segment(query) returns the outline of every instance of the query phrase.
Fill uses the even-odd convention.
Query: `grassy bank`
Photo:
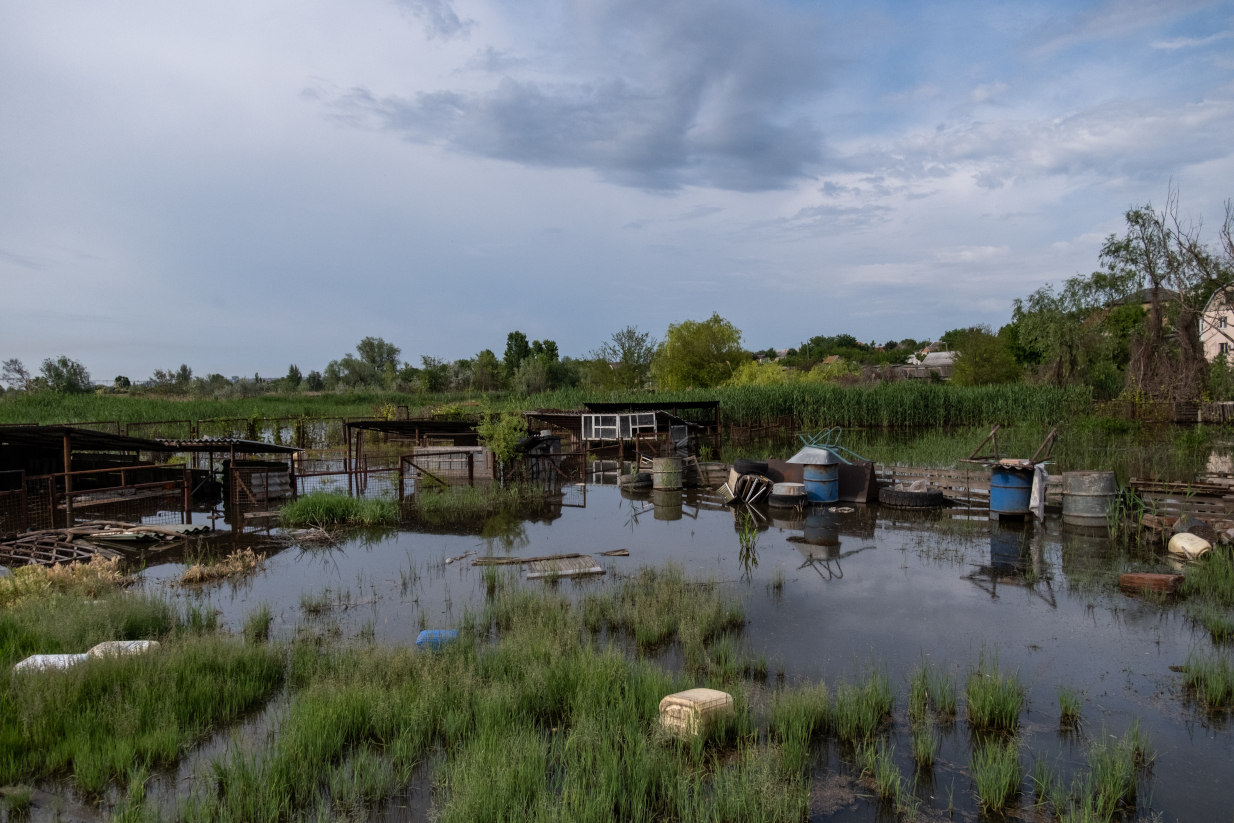
[[[374,416],[384,406],[407,405],[414,416],[446,403],[487,399],[497,405],[524,408],[581,408],[585,402],[653,402],[666,404],[705,400],[720,400],[723,422],[754,423],[793,413],[804,426],[935,427],[1020,423],[1059,423],[1092,412],[1091,392],[1085,388],[1059,388],[1018,384],[976,387],[962,387],[916,381],[850,387],[824,385],[751,386],[672,392],[609,393],[569,389],[522,397],[493,393],[418,395],[384,392],[267,395],[245,399],[201,400],[145,396],[101,395],[11,394],[0,397],[0,423],[46,424],[113,420],[121,423],[192,419]]]
[[[132,769],[166,766],[175,762],[189,743],[234,720],[266,699],[282,681],[284,664],[277,649],[243,643],[216,634],[214,615],[191,608],[180,610],[161,598],[125,593],[117,583],[76,587],[55,582],[30,586],[46,575],[44,570],[18,569],[13,588],[22,591],[0,610],[0,703],[0,785],[68,775],[82,792],[101,792],[113,779],[125,783]],[[66,670],[12,673],[12,665],[32,654],[79,654],[106,640],[158,639],[162,647],[137,656],[89,659]]]

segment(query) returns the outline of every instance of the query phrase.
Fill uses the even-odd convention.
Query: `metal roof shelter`
[[[125,452],[146,451],[169,451],[157,441],[66,426],[50,425],[46,426],[7,426],[0,429],[0,444],[50,450],[57,450],[63,448],[66,436],[71,439],[71,448],[75,451]]]
[[[206,438],[192,439],[157,439],[153,442],[158,444],[154,450],[163,451],[200,453],[215,453],[232,452],[246,454],[291,454],[302,451],[299,447],[274,444],[237,438]]]

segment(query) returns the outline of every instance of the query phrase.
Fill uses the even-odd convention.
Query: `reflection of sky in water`
[[[1167,667],[1184,663],[1193,644],[1208,648],[1207,634],[1192,631],[1179,614],[1124,595],[1085,594],[1069,588],[1091,568],[1108,568],[1118,555],[1104,536],[1062,531],[1056,517],[1043,526],[898,512],[855,504],[853,513],[761,511],[757,565],[744,580],[734,514],[688,492],[658,520],[648,494],[626,499],[616,488],[588,488],[585,508],[562,508],[561,516],[534,522],[500,517],[478,525],[469,536],[392,531],[344,539],[339,547],[287,548],[270,559],[264,572],[245,582],[173,595],[212,603],[234,627],[259,603],[269,603],[275,616],[274,632],[287,635],[299,624],[337,627],[351,636],[370,620],[379,642],[411,644],[422,625],[444,627],[485,596],[483,584],[470,558],[446,566],[444,560],[467,553],[537,555],[629,549],[630,557],[597,557],[610,574],[595,581],[562,581],[561,591],[574,594],[607,584],[645,564],[680,563],[689,573],[721,580],[747,603],[746,646],[789,674],[835,681],[873,662],[885,664],[902,697],[907,675],[923,658],[956,670],[960,684],[984,646],[997,652],[1004,669],[1018,669],[1031,694],[1024,721],[1027,751],[1058,751],[1056,688],[1061,684],[1087,691],[1085,734],[1121,733],[1133,716],[1141,717],[1159,752],[1150,789],[1156,809],[1187,809],[1189,819],[1229,819],[1234,762],[1230,733],[1214,727],[1183,700],[1179,677]],[[300,594],[348,591],[351,605],[309,620],[300,613]],[[943,759],[967,768],[963,723],[944,739]],[[182,567],[169,564],[145,572],[151,583],[175,577]],[[1079,763],[1084,747],[1065,744],[1063,758]],[[768,585],[779,569],[786,581],[780,594]],[[898,749],[908,752],[907,729],[899,729]]]

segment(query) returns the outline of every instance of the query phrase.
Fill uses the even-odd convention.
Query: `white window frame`
[[[609,440],[630,439],[639,434],[655,434],[657,430],[656,414],[652,412],[613,414],[582,414],[582,440]]]

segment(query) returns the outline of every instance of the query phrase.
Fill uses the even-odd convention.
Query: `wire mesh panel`
[[[192,439],[195,435],[193,420],[171,420],[169,421],[156,421],[128,423],[125,427],[125,434],[132,437],[147,439]]]
[[[27,516],[24,493],[22,489],[0,491],[0,539],[24,531],[27,527]]]
[[[417,447],[411,455],[404,455],[400,458],[404,473],[408,476],[420,475],[432,481],[453,485],[473,485],[491,480],[488,451],[482,447],[466,448]]]

